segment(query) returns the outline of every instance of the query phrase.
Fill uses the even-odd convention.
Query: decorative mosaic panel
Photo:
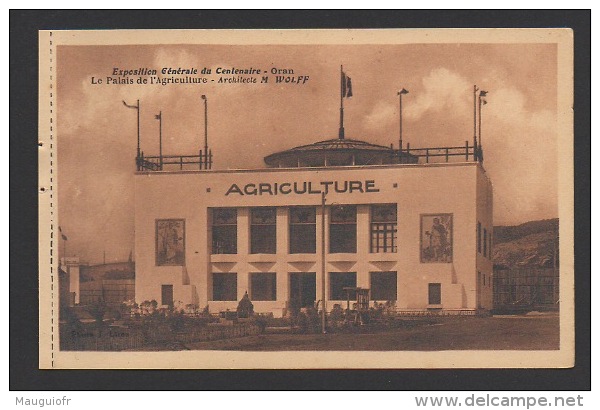
[[[185,265],[185,221],[182,219],[170,219],[166,220],[156,220],[156,266],[171,265],[181,266]]]
[[[453,225],[452,214],[423,214],[421,218],[421,263],[448,263],[452,262],[453,251],[452,234]]]

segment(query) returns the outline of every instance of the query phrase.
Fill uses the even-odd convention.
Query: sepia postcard
[[[270,369],[561,368],[574,366],[573,142],[573,35],[569,29],[386,29],[382,30],[168,30],[40,31],[39,36],[39,327],[40,369]]]

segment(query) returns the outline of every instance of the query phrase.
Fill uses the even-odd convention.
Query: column
[[[277,302],[281,302],[281,306],[283,307],[285,302],[289,300],[288,293],[288,276],[287,257],[289,253],[289,207],[278,207],[276,212],[277,218],[276,222],[277,240],[277,261],[274,268],[276,273]]]
[[[250,209],[245,207],[243,208],[238,208],[237,229],[237,249],[238,253],[237,274],[237,299],[240,301],[247,289],[249,292],[249,273],[248,258],[250,243]]]
[[[327,261],[328,243],[328,222],[329,224],[327,209],[325,209],[325,214],[323,214],[323,210],[321,206],[317,206],[316,211],[316,257],[317,263],[315,264],[316,270],[316,300],[322,300],[322,277],[323,267],[322,262],[323,236],[322,223],[324,219],[325,233],[325,268],[326,298],[328,299],[327,291],[328,275]],[[332,306],[326,306],[329,311]]]
[[[357,205],[357,262],[356,266],[357,272],[357,287],[368,288],[370,287],[369,269],[370,245],[370,205]]]

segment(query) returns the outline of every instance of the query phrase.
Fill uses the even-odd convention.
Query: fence
[[[254,322],[230,325],[209,325],[204,327],[174,332],[166,325],[130,328],[117,326],[111,326],[101,329],[95,328],[91,329],[74,329],[65,324],[61,324],[60,339],[61,350],[72,351],[105,351],[138,350],[144,347],[158,344],[173,343],[189,343],[228,339],[260,334],[260,329]]]
[[[80,286],[80,305],[89,305],[98,302],[103,301],[108,305],[116,306],[126,301],[135,299],[135,280],[131,279],[118,279],[110,280],[106,279],[101,281],[87,282],[83,282]]]
[[[528,268],[495,269],[493,282],[494,304],[494,309],[525,308],[540,308],[557,309],[559,301],[559,273],[558,269],[552,268],[531,267]]]
[[[414,309],[415,310],[407,309],[395,309],[395,315],[403,318],[416,317],[429,317],[436,316],[434,317],[445,316],[474,316],[483,314],[485,312],[469,309],[434,309],[430,310]]]

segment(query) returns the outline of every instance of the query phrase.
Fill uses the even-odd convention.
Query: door
[[[316,273],[312,272],[301,272],[297,273],[290,273],[290,308],[298,308],[309,307],[314,306],[316,299]]]
[[[477,274],[476,294],[477,302],[477,308],[480,309],[482,308],[481,298],[482,284],[482,273],[478,271]]]
[[[173,306],[173,285],[162,285],[162,296],[161,305],[165,305],[171,307]]]

